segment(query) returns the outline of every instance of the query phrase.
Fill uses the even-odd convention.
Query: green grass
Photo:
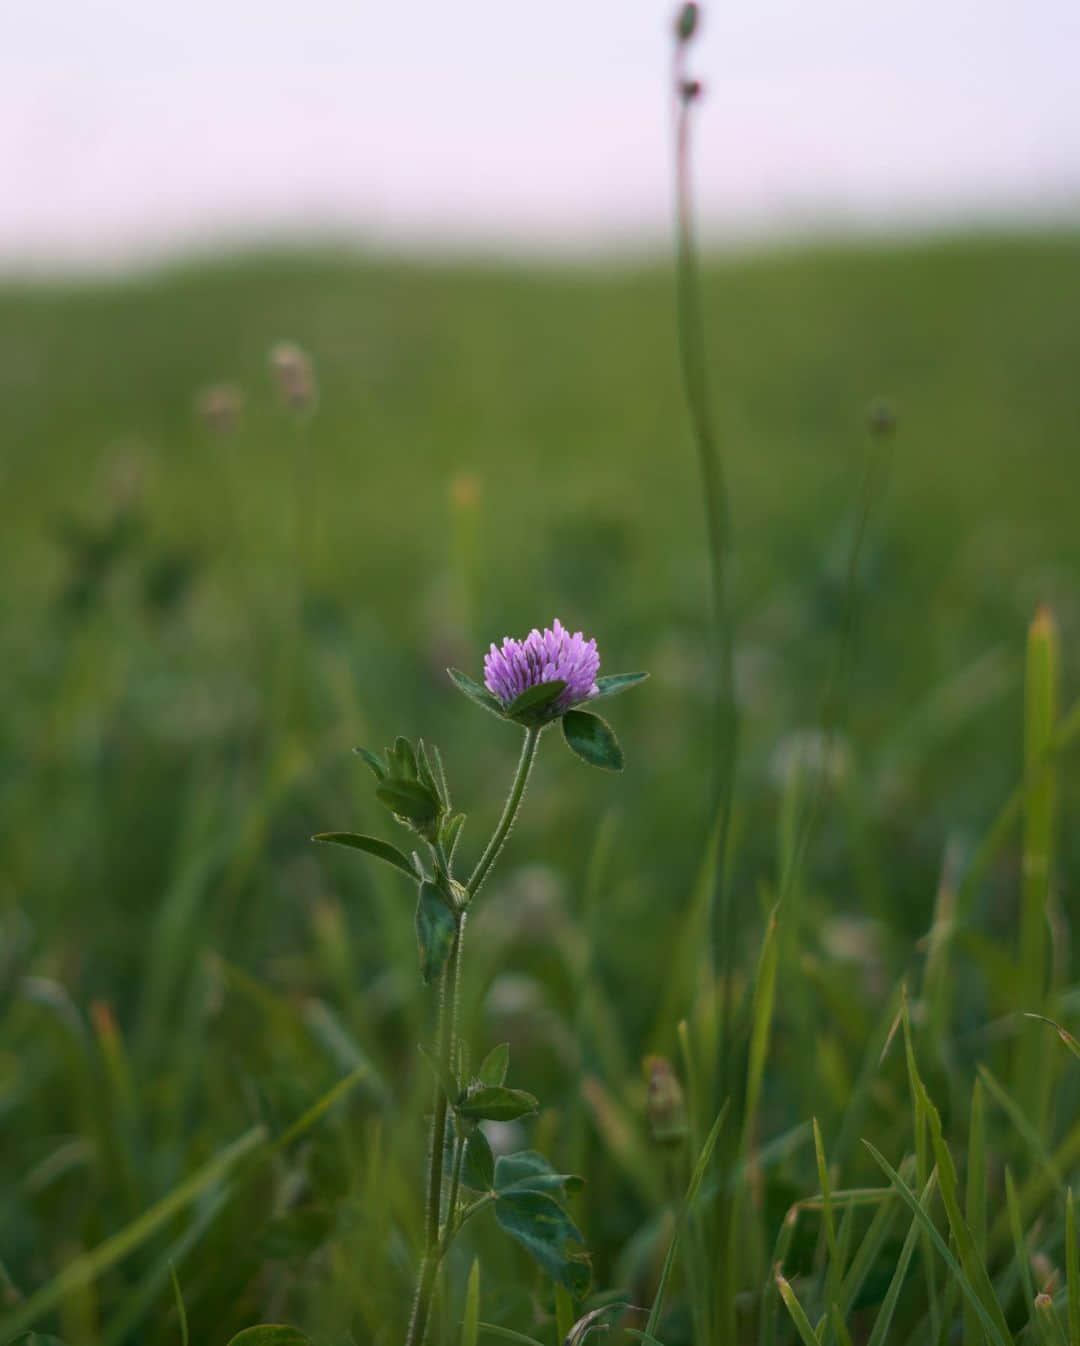
[[[0,288],[0,559],[5,577],[0,642],[0,1346],[29,1327],[79,1346],[218,1345],[257,1321],[293,1322],[321,1346],[401,1340],[422,1236],[421,1192],[432,997],[418,979],[408,881],[364,856],[310,845],[313,831],[359,829],[406,844],[371,798],[369,773],[349,749],[419,734],[440,744],[466,824],[461,853],[475,862],[514,771],[516,736],[458,696],[442,670],[451,663],[476,676],[487,641],[559,617],[598,636],[607,670],[649,668],[651,681],[610,706],[628,769],[609,779],[544,739],[522,816],[470,922],[463,1024],[475,1058],[509,1040],[515,1081],[546,1104],[520,1137],[588,1181],[570,1205],[593,1253],[594,1286],[649,1308],[664,1267],[663,1311],[625,1319],[669,1346],[796,1343],[1043,1341],[1077,1318],[1075,1274],[1066,1286],[1066,1189],[1080,1184],[1080,1068],[1067,1043],[1078,1032],[1076,768],[1080,442],[1080,237],[1066,234],[796,250],[712,263],[705,282],[713,387],[731,495],[741,752],[732,840],[735,1094],[708,1173],[694,1170],[722,1101],[713,1094],[720,1003],[708,978],[709,582],[696,468],[679,387],[671,273],[662,263],[520,269],[285,254],[195,263],[134,279]],[[483,1213],[454,1245],[434,1329],[438,1343],[484,1341],[490,1323],[552,1346],[569,1309]],[[812,740],[850,622],[847,565],[868,462],[865,405],[879,393],[896,399],[901,423],[859,554],[857,648],[843,674],[828,783],[818,810]],[[688,1142],[672,1151],[649,1140],[641,1060],[650,1051],[674,1060],[689,1094]],[[306,439],[274,403],[265,354],[282,337],[313,353],[321,404]],[[217,439],[192,414],[198,390],[223,378],[243,385],[248,402],[238,434]]]

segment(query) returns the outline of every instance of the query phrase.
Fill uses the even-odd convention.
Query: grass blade
[[[698,1194],[727,1114],[728,1106],[726,1101],[717,1116],[696,1162],[677,1218],[645,1329],[648,1334],[654,1334],[658,1327],[668,1282],[674,1265],[681,1233]]]
[[[1025,792],[1019,949],[1019,987],[1021,1007],[1041,1012],[1046,991],[1049,957],[1048,908],[1053,857],[1057,796],[1057,765],[1046,761],[1053,741],[1059,709],[1060,656],[1057,626],[1049,609],[1044,606],[1038,610],[1029,630],[1025,684],[1025,717],[1024,750]],[[1041,1133],[1054,1076],[1051,1063],[1042,1061],[1018,1039],[1015,1060],[1015,1086],[1022,1107]]]
[[[1011,1346],[1011,1336],[1007,1326],[997,1321],[1000,1316],[1000,1306],[995,1316],[985,1305],[962,1267],[947,1245],[921,1202],[879,1151],[867,1139],[864,1144],[903,1200],[911,1210],[973,1307],[987,1335],[994,1346]]]
[[[266,1139],[266,1128],[260,1125],[252,1128],[123,1229],[105,1240],[91,1251],[77,1256],[55,1277],[25,1301],[17,1310],[0,1320],[0,1338],[6,1340],[17,1335],[48,1313],[69,1294],[88,1285],[147,1241],[169,1220],[203,1193],[228,1177],[241,1160],[257,1149]]]
[[[479,1331],[480,1264],[478,1259],[474,1258],[468,1279],[460,1342],[460,1346],[477,1346]]]
[[[976,1077],[972,1091],[967,1158],[965,1212],[979,1255],[986,1259],[986,1202],[987,1182],[985,1144],[985,1111],[982,1085]],[[964,1304],[965,1339],[969,1346],[978,1346],[982,1336],[976,1316],[970,1305]]]
[[[920,1222],[916,1217],[911,1223],[884,1299],[875,1321],[867,1346],[885,1346],[895,1310],[920,1233]],[[920,1208],[928,1202],[932,1193],[935,1180],[933,1174],[924,1188],[919,1202]]]
[[[782,1274],[777,1273],[776,1280],[780,1295],[795,1325],[801,1340],[805,1346],[821,1346],[821,1339],[812,1326],[787,1279]]]
[[[1034,1326],[1034,1307],[1035,1289],[1032,1274],[1030,1257],[1017,1199],[1015,1186],[1011,1170],[1006,1166],[1005,1179],[1007,1206],[1013,1240],[1016,1264],[1028,1311]]]
[[[1066,1203],[1066,1219],[1065,1236],[1069,1339],[1073,1342],[1080,1342],[1080,1249],[1078,1245],[1076,1212],[1072,1189],[1067,1192]]]
[[[176,1273],[175,1266],[170,1265],[170,1274],[179,1323],[181,1342],[181,1346],[189,1346],[189,1328],[184,1300],[178,1278]]]

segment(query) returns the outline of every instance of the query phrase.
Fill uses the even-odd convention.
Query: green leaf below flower
[[[483,1085],[492,1086],[500,1086],[504,1084],[509,1066],[509,1043],[502,1043],[491,1050],[480,1065],[476,1075]]]
[[[489,1192],[495,1188],[495,1160],[488,1139],[478,1125],[467,1138],[461,1178],[469,1188],[476,1191]]]
[[[580,710],[569,710],[562,718],[564,738],[573,752],[590,765],[609,770],[622,770],[624,763],[622,750],[611,728],[602,718],[589,712]]]
[[[426,881],[420,884],[416,915],[416,929],[421,973],[425,982],[429,984],[440,975],[452,948],[457,926],[456,918],[440,891],[434,883]]]
[[[372,771],[378,781],[384,781],[389,773],[389,767],[382,757],[366,748],[359,746],[352,750],[362,758]]]
[[[505,717],[527,724],[538,724],[548,718],[553,704],[567,688],[566,680],[556,679],[526,688],[504,710]]]
[[[341,845],[365,852],[397,868],[415,880],[419,876],[412,861],[393,845],[378,838],[349,832],[326,832],[313,835],[312,841]]]
[[[438,817],[440,805],[437,797],[426,787],[417,781],[405,779],[388,779],[376,786],[375,797],[396,815],[420,826],[429,825]]]
[[[587,1258],[577,1250],[583,1243],[582,1235],[568,1215],[552,1197],[542,1192],[523,1190],[499,1195],[495,1203],[496,1219],[502,1229],[521,1244],[551,1278],[581,1299],[587,1292],[592,1277]]]
[[[546,1158],[537,1151],[525,1150],[508,1155],[500,1156],[496,1162],[495,1187],[499,1192],[526,1191],[554,1192],[559,1193],[579,1191],[584,1185],[584,1180],[576,1175],[557,1173]]]
[[[499,700],[478,683],[459,670],[448,667],[447,672],[451,679],[459,690],[477,705],[500,718],[504,717],[503,708]]]
[[[650,676],[646,671],[629,673],[608,675],[598,678],[596,683],[597,691],[589,700],[593,701],[602,698],[616,695],[646,680]]]
[[[482,1120],[511,1121],[538,1110],[538,1099],[525,1091],[499,1086],[485,1086],[470,1093],[457,1104],[458,1113],[467,1119]]]

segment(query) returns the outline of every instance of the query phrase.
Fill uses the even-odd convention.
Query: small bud
[[[897,416],[895,408],[890,402],[884,399],[876,399],[869,407],[867,415],[867,423],[872,434],[884,438],[891,437],[895,432],[897,421]]]
[[[1034,1304],[1037,1311],[1044,1312],[1048,1310],[1052,1310],[1053,1304],[1053,1300],[1051,1296],[1044,1292],[1040,1292],[1035,1297]]]
[[[699,99],[703,93],[703,85],[698,79],[688,79],[682,81],[679,87],[680,97],[685,104],[689,104]]]
[[[229,436],[236,428],[243,409],[243,395],[240,389],[230,384],[216,384],[203,389],[196,398],[196,415],[208,431],[223,438]]]
[[[307,354],[293,343],[281,342],[272,348],[269,359],[272,374],[277,384],[281,398],[289,409],[298,413],[308,413],[315,409],[317,394],[312,364]]]
[[[644,1061],[648,1084],[646,1109],[648,1122],[654,1140],[661,1144],[677,1144],[683,1141],[687,1134],[687,1122],[685,1100],[682,1087],[671,1063],[665,1057],[651,1056]]]
[[[685,3],[680,8],[676,16],[675,31],[677,40],[681,43],[688,43],[694,36],[698,28],[700,17],[699,5],[695,3]]]

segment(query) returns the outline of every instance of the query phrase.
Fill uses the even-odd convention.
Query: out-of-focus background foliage
[[[515,768],[517,734],[456,694],[447,664],[479,677],[487,643],[558,618],[598,639],[605,673],[649,669],[652,679],[609,707],[628,761],[621,776],[588,770],[548,734],[515,831],[469,922],[462,1031],[475,1057],[508,1040],[512,1082],[543,1100],[538,1118],[489,1130],[499,1151],[535,1146],[587,1183],[569,1204],[592,1252],[595,1290],[652,1304],[686,1180],[725,1089],[732,1109],[655,1325],[662,1346],[786,1346],[797,1339],[772,1272],[778,1260],[828,1346],[983,1342],[970,1291],[976,1254],[1007,1324],[990,1341],[1061,1343],[1032,1318],[1038,1289],[1080,1330],[1080,1267],[1068,1275],[1067,1188],[1080,1189],[1080,987],[1076,972],[1080,594],[1080,123],[1075,96],[1076,3],[776,1],[708,8],[686,68],[707,87],[694,113],[693,161],[712,390],[733,518],[731,584],[740,739],[729,873],[734,919],[722,989],[709,966],[710,586],[698,473],[679,378],[671,240],[671,18],[668,0],[469,4],[73,3],[21,8],[0,49],[0,1346],[149,1346],[222,1346],[251,1323],[295,1323],[318,1346],[388,1346],[401,1340],[419,1256],[433,994],[419,982],[410,884],[365,856],[312,845],[312,832],[352,828],[404,843],[352,749],[419,735],[440,745],[466,826],[461,855],[479,855]],[[475,1256],[482,1319],[547,1344],[565,1340],[570,1306],[484,1212],[468,1223],[448,1258],[431,1346],[477,1346],[459,1325]],[[644,1058],[665,1057],[689,1094],[689,1138],[665,1149],[650,1134]],[[309,415],[284,407],[267,356],[283,340],[309,354],[319,395]],[[860,1142],[864,1137],[927,1195],[924,1215],[966,1259],[956,1276]],[[960,1174],[973,1254],[927,1181],[946,1141]],[[716,1002],[731,1005],[724,1088],[711,1089]],[[866,411],[881,396],[898,410],[895,436],[873,438]],[[943,1119],[938,1151],[915,1068]],[[1038,949],[1018,936],[1025,902]]]
[[[475,850],[491,825],[517,749],[513,734],[454,693],[442,670],[452,662],[477,675],[486,642],[558,616],[597,635],[607,669],[650,668],[652,682],[611,707],[629,767],[616,779],[591,772],[546,740],[526,810],[473,925],[466,1024],[477,1046],[511,1040],[515,1077],[549,1105],[536,1127],[558,1159],[591,1179],[578,1207],[601,1286],[633,1284],[658,1232],[665,1169],[645,1138],[640,1058],[650,1049],[676,1056],[675,1024],[693,993],[685,945],[707,819],[707,588],[698,493],[677,382],[670,278],[664,267],[489,267],[386,263],[332,254],[264,256],[166,269],[127,281],[5,286],[0,297],[0,364],[5,406],[0,794],[4,840],[1,1262],[9,1307],[144,1210],[260,1120],[282,1128],[359,1063],[369,1072],[301,1148],[260,1165],[228,1200],[216,1181],[129,1256],[61,1298],[55,1326],[71,1341],[175,1341],[167,1263],[175,1262],[197,1341],[218,1342],[258,1318],[291,1318],[336,1340],[391,1340],[408,1302],[427,1078],[415,1055],[432,1006],[416,975],[409,885],[356,856],[315,851],[309,833],[330,826],[392,834],[351,747],[419,733],[441,745]],[[958,873],[1020,775],[1024,634],[1039,601],[1054,608],[1074,689],[1080,537],[1075,524],[1080,243],[1063,233],[737,256],[709,268],[705,295],[735,523],[738,690],[744,723],[735,868],[739,966],[749,975],[777,881],[786,783],[816,724],[844,616],[845,563],[868,454],[887,454],[887,484],[871,518],[863,560],[857,666],[845,694],[840,772],[811,855],[790,976],[781,982],[761,1126],[763,1140],[817,1116],[836,1134],[870,1033],[900,972],[917,977],[943,874]],[[1016,851],[1006,849],[977,895],[971,957],[956,975],[954,1060],[969,1073],[997,1005],[992,939],[1011,946],[1018,902]],[[303,425],[280,406],[267,370],[267,347],[287,335],[314,356],[319,410]],[[484,1315],[521,1325],[532,1272],[477,1225],[493,1290]],[[866,1133],[897,1158],[907,1143],[894,1082],[870,1099]],[[864,429],[868,399],[885,390],[901,409],[896,440],[874,448]],[[778,1174],[769,1209],[816,1188],[805,1144]],[[207,424],[199,393],[225,380],[243,393],[234,427]],[[1076,843],[1064,828],[1059,868],[1066,909],[1075,912]]]

